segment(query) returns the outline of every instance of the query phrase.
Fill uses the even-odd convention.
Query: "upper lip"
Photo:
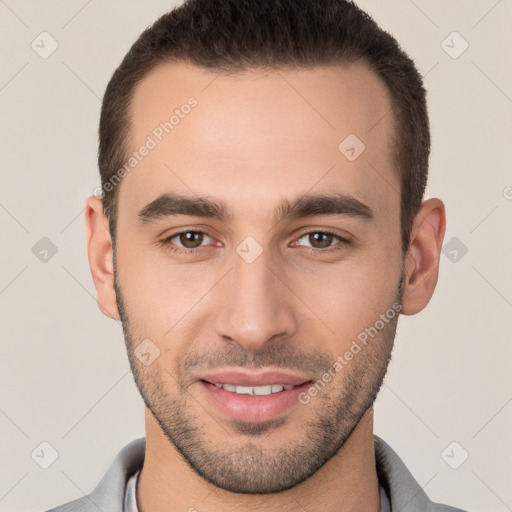
[[[276,370],[266,370],[250,373],[240,370],[230,369],[232,370],[225,370],[208,373],[201,376],[199,380],[204,380],[211,383],[229,384],[241,386],[261,386],[273,384],[294,385],[300,385],[312,379],[308,377]]]

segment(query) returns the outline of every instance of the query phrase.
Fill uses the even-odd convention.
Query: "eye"
[[[305,246],[320,250],[323,252],[330,252],[341,249],[350,243],[347,239],[333,233],[324,231],[312,231],[301,235],[301,236],[297,241],[305,240]],[[334,245],[332,245],[337,239],[338,243]]]
[[[194,250],[201,248],[204,241],[208,241],[212,242],[213,240],[209,235],[204,232],[200,231],[189,230],[176,233],[162,241],[162,245],[163,245],[176,252],[183,253],[194,252]]]

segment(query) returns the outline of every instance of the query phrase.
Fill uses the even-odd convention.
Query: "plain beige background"
[[[131,440],[144,435],[143,406],[129,369],[120,323],[104,318],[97,307],[86,254],[83,212],[85,200],[99,183],[96,161],[99,114],[102,94],[112,73],[140,32],[175,4],[171,1],[0,0],[0,41],[2,49],[0,73],[1,155],[0,221],[2,240],[0,275],[1,346],[0,371],[0,510],[14,512],[48,509],[92,491],[120,449]],[[470,510],[504,512],[512,509],[512,405],[510,320],[512,311],[512,149],[511,0],[448,1],[366,0],[359,2],[383,28],[391,32],[417,64],[428,90],[433,142],[427,197],[441,197],[447,208],[447,229],[437,291],[427,309],[413,317],[401,317],[392,363],[376,405],[375,431],[395,449],[432,499]],[[30,46],[45,37],[47,51],[51,42],[44,30],[59,44],[54,53],[44,59]],[[42,237],[49,238],[57,251],[42,262],[39,251]],[[52,454],[47,442],[59,455],[46,470],[41,467],[36,453]]]

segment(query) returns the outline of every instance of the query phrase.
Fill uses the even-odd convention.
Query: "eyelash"
[[[187,229],[173,234],[161,241],[160,245],[175,253],[184,254],[191,254],[196,253],[205,247],[204,245],[194,249],[188,249],[177,246],[171,242],[172,239],[182,234],[189,233],[199,233],[214,238],[204,231]],[[329,248],[325,248],[323,249],[311,247],[307,248],[312,252],[331,253],[341,250],[350,244],[351,242],[337,234],[330,231],[320,230],[314,230],[301,233],[296,240],[299,240],[307,235],[320,233],[321,234],[332,236],[339,239],[339,243]]]

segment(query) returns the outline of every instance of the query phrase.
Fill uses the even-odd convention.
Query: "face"
[[[130,145],[134,151],[145,145],[149,150],[124,177],[120,186],[115,257],[115,291],[132,370],[140,393],[165,435],[197,473],[220,488],[239,493],[268,493],[289,489],[307,478],[337,454],[375,398],[390,359],[401,297],[400,185],[391,158],[392,108],[386,86],[362,64],[341,68],[221,75],[176,62],[155,69],[137,86],[131,108]],[[144,339],[152,358],[158,355],[150,364],[143,364],[134,352]],[[234,391],[219,387],[214,383],[244,386]]]

